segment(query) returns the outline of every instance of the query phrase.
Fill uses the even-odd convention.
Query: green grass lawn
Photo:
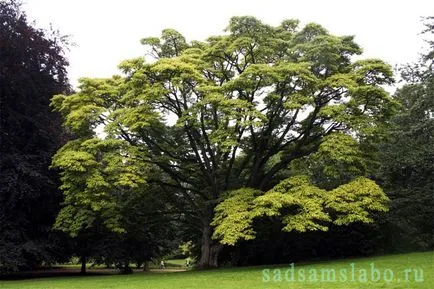
[[[80,276],[32,279],[16,281],[0,281],[0,289],[51,289],[72,288],[89,289],[112,288],[121,289],[126,288],[133,289],[204,289],[217,288],[221,289],[238,288],[258,289],[271,288],[340,288],[344,289],[361,288],[389,288],[393,289],[408,288],[434,288],[434,252],[406,254],[319,262],[294,265],[294,281],[285,281],[285,272],[290,279],[292,271],[286,271],[291,267],[287,265],[235,268],[202,271],[194,271],[170,273],[149,272],[137,273],[130,275],[91,276]],[[405,269],[417,269],[420,274],[423,269],[423,281],[418,282],[414,280],[416,273],[408,271],[408,281],[405,280]],[[336,281],[326,278],[322,281],[321,270],[334,270],[336,274]],[[372,282],[371,269],[372,265],[380,274],[381,280]],[[394,275],[393,281],[384,280],[391,277],[391,271]],[[363,277],[363,272],[366,272],[366,281]],[[317,281],[314,281],[314,272],[317,276]],[[303,271],[306,281],[302,281]],[[345,274],[347,281],[342,281]],[[352,274],[354,268],[354,281]]]

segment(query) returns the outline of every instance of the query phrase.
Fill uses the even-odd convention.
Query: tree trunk
[[[149,266],[148,261],[145,261],[143,264],[143,271],[148,271],[149,270]]]
[[[86,274],[86,257],[83,253],[81,256],[81,269],[80,274]]]
[[[133,273],[132,269],[129,266],[130,261],[128,260],[124,262],[124,266],[121,269],[121,273],[124,274],[129,274]]]
[[[223,246],[217,242],[213,241],[211,237],[212,235],[212,229],[208,222],[205,222],[202,233],[201,256],[199,262],[199,266],[203,268],[213,268],[218,267],[218,258]]]

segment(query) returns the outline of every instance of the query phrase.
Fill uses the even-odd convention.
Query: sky
[[[228,24],[230,17],[248,15],[253,16],[270,25],[279,25],[283,19],[299,19],[302,24],[313,22],[323,25],[330,33],[337,35],[355,35],[355,40],[364,50],[363,58],[380,58],[393,66],[416,61],[424,46],[421,16],[434,16],[434,1],[422,0],[405,1],[401,0],[296,0],[220,0],[216,1],[196,0],[155,0],[151,1],[127,0],[25,0],[24,8],[30,21],[34,20],[38,28],[47,28],[50,24],[64,35],[70,35],[70,39],[75,45],[66,53],[71,65],[68,70],[71,83],[76,86],[79,77],[108,77],[119,73],[117,66],[123,60],[144,55],[144,50],[140,43],[140,38],[160,35],[162,29],[172,28],[182,33],[189,40],[204,40],[209,36],[221,34]]]

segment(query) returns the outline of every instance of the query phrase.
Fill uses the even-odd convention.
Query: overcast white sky
[[[143,55],[143,49],[139,42],[141,38],[149,36],[159,36],[162,29],[173,28],[179,31],[189,40],[203,40],[209,36],[219,34],[226,27],[231,16],[252,15],[271,25],[278,25],[282,20],[294,18],[301,20],[302,24],[313,22],[321,24],[332,33],[338,35],[355,35],[357,43],[363,47],[365,57],[373,57],[380,58],[393,65],[416,60],[424,44],[420,33],[423,28],[419,17],[434,15],[434,1],[424,0],[400,1],[386,0],[221,0],[210,1],[200,0],[157,0],[151,1],[125,0],[26,0],[24,8],[30,20],[36,20],[37,27],[47,27],[50,23],[63,34],[71,35],[77,46],[72,48],[68,55],[70,62],[69,74],[71,81],[75,86],[79,77],[108,77],[117,73],[117,66],[122,60]]]

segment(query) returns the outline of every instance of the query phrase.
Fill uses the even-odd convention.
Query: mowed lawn
[[[11,281],[0,281],[0,289],[53,289],[74,288],[87,289],[112,288],[121,289],[125,288],[132,289],[200,289],[217,288],[221,289],[238,288],[254,289],[273,288],[340,288],[344,289],[359,288],[428,288],[434,288],[434,252],[418,253],[338,260],[309,263],[296,263],[291,271],[289,265],[234,268],[211,270],[168,273],[151,272],[135,273],[131,275],[85,276],[45,278]],[[326,278],[328,274],[322,272],[332,272],[336,273],[335,280]]]

